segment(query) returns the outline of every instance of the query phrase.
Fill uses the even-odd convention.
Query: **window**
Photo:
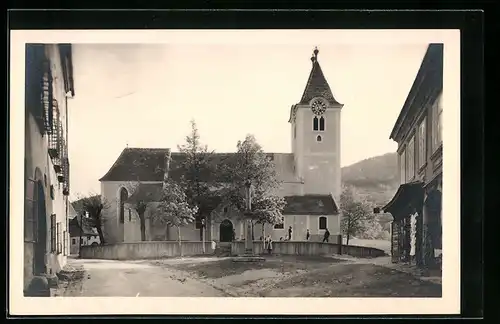
[[[322,140],[322,138],[319,134],[316,139],[318,141],[316,142],[321,142]]]
[[[56,215],[54,214],[52,214],[50,218],[50,222],[51,228],[50,232],[51,240],[51,252],[56,252],[57,246],[56,242],[57,244],[56,238],[57,240],[56,233]]]
[[[24,241],[35,243],[37,239],[37,197],[35,190],[35,180],[28,179],[26,186],[25,214],[24,231]]]
[[[274,229],[284,229],[284,216],[281,217],[281,222],[277,224],[274,225]]]
[[[125,188],[121,188],[120,190],[119,213],[119,219],[120,223],[124,223],[124,204],[128,197],[128,193],[126,189]]]
[[[426,160],[426,118],[424,118],[420,124],[418,128],[418,167],[421,168],[425,164]]]
[[[313,129],[314,131],[318,131],[319,129],[319,121],[317,117],[314,117],[313,122]]]
[[[228,211],[228,207],[224,207],[223,211],[225,212],[223,213],[227,213]]]
[[[433,104],[432,109],[432,151],[435,152],[442,143],[442,110],[441,93]]]
[[[412,180],[415,174],[415,136],[414,137],[413,135],[408,143],[406,155],[407,165],[407,179],[405,179],[409,181]]]
[[[66,255],[67,255],[67,233],[65,230],[63,233],[63,254]]]
[[[72,238],[72,243],[73,245],[76,244],[76,239],[74,238]]]
[[[319,129],[320,131],[324,131],[325,129],[325,118],[322,116],[321,115],[319,122]]]
[[[327,218],[325,216],[321,216],[319,219],[319,229],[322,230],[326,230],[327,228]]]
[[[56,239],[57,247],[57,251],[56,249],[57,254],[61,254],[62,252],[62,231],[62,226],[61,222],[58,222],[57,225],[57,235]]]
[[[131,209],[128,209],[129,222],[133,221],[132,220],[132,218]]]
[[[406,173],[405,175],[406,167],[405,150],[403,150],[400,154],[399,158],[400,172],[400,180],[401,184],[404,184],[406,179]]]

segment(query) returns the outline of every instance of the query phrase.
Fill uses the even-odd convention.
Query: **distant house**
[[[398,143],[400,186],[392,199],[382,210],[393,215],[393,221],[391,225],[391,249],[393,262],[415,262],[420,266],[430,267],[437,264],[437,258],[441,253],[442,246],[441,229],[442,163],[442,119],[443,103],[442,99],[443,79],[443,44],[430,44],[426,52],[412,87],[389,137]]]
[[[75,255],[79,253],[80,243],[80,237],[82,241],[82,246],[89,245],[100,245],[100,239],[96,229],[89,226],[88,222],[82,221],[81,217],[84,213],[83,206],[83,199],[78,199],[80,200],[73,201],[70,206],[73,211],[71,219],[69,223],[70,243],[70,254]]]
[[[73,255],[79,254],[80,242],[80,238],[82,241],[82,246],[93,245],[99,245],[100,241],[99,236],[95,228],[91,228],[84,223],[81,227],[79,217],[75,217],[69,221],[70,243],[70,254]]]

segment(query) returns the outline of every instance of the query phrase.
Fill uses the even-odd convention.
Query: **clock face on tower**
[[[315,99],[311,104],[311,108],[314,114],[317,115],[322,115],[326,110],[327,106],[325,102],[323,100],[319,99]]]

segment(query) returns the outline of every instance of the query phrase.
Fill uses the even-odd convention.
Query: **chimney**
[[[171,152],[170,148],[169,150],[168,148],[167,151],[165,155],[165,165],[164,178],[164,182],[167,181],[168,177],[168,173],[170,168]]]

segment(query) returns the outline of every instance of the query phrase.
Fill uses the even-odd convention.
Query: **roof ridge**
[[[124,155],[125,151],[128,148],[124,148],[118,157],[113,164],[108,170],[98,181],[100,181],[108,175],[114,168],[117,164],[121,157]]]

